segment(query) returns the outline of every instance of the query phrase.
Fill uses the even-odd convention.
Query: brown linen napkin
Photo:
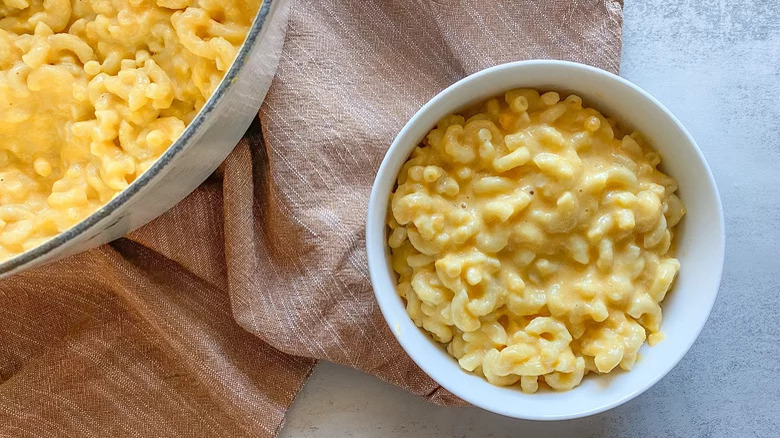
[[[364,219],[371,184],[386,149],[405,121],[437,92],[463,76],[499,63],[528,58],[570,59],[617,71],[619,64],[622,6],[619,0],[558,1],[302,0],[294,3],[280,67],[259,118],[219,171],[171,211],[124,239],[77,256],[0,281],[0,436],[275,436],[298,390],[320,358],[356,367],[441,404],[462,403],[422,373],[405,355],[382,320],[371,290],[364,250]]]

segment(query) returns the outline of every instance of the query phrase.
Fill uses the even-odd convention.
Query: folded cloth
[[[364,220],[372,181],[386,149],[405,121],[437,92],[466,75],[495,64],[527,58],[571,59],[616,72],[619,66],[622,4],[619,0],[539,1],[351,0],[300,0],[293,4],[289,28],[277,76],[256,121],[222,167],[188,198],[147,226],[112,244],[0,281],[0,436],[210,436],[275,436],[287,410],[319,358],[359,368],[439,404],[462,403],[419,370],[404,353],[384,323],[371,291],[364,248]]]

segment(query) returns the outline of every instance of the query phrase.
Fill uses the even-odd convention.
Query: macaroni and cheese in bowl
[[[136,228],[174,204],[204,179],[224,158],[252,120],[270,84],[282,44],[288,6],[279,1],[235,0],[218,2],[209,0],[33,1],[0,0],[0,146],[0,275],[110,240]]]
[[[635,86],[609,73],[577,64],[552,61],[532,61],[504,65],[478,73],[448,88],[420,110],[400,133],[383,162],[373,190],[368,214],[367,245],[372,282],[382,311],[402,346],[429,375],[461,398],[492,411],[521,418],[544,419],[570,418],[598,412],[630,399],[660,378],[683,356],[705,322],[716,293],[723,259],[722,218],[716,187],[699,150],[678,122],[658,103]]]

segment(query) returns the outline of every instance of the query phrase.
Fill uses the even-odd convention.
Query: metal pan
[[[289,0],[264,0],[256,18],[234,62],[213,94],[177,141],[143,174],[105,205],[73,227],[59,234],[39,246],[0,263],[0,279],[16,272],[92,248],[120,237],[147,223],[173,206],[190,193],[212,173],[232,150],[257,114],[258,110],[268,91],[279,61],[289,14]]]

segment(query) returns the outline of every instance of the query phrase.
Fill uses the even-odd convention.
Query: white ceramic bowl
[[[388,325],[409,356],[430,376],[442,386],[469,403],[493,412],[511,417],[536,420],[562,420],[592,415],[617,406],[637,396],[657,382],[679,362],[694,342],[705,324],[717,295],[724,261],[725,239],[723,214],[716,184],[704,157],[691,136],[675,117],[653,97],[625,79],[596,68],[571,62],[536,60],[504,64],[478,72],[454,84],[437,95],[414,115],[395,138],[379,169],[370,198],[366,234],[369,269],[376,297]],[[445,350],[411,321],[395,289],[395,278],[389,264],[385,222],[389,199],[399,171],[409,154],[440,118],[467,105],[519,87],[577,93],[590,106],[643,133],[662,156],[662,168],[679,182],[679,195],[688,211],[680,225],[677,256],[682,264],[678,279],[662,304],[663,314],[662,330],[668,337],[654,347],[642,346],[641,357],[631,372],[614,372],[604,376],[587,375],[580,386],[568,392],[544,392],[525,394],[518,389],[494,386],[482,378],[464,371]]]

